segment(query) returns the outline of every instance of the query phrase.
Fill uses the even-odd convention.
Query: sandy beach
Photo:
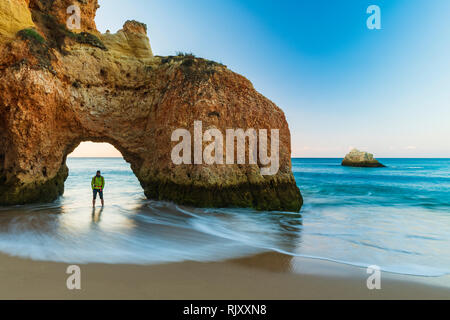
[[[449,277],[427,278],[404,276],[382,273],[382,290],[368,290],[366,286],[367,273],[365,269],[317,260],[293,258],[279,254],[269,253],[246,258],[222,262],[207,263],[187,262],[148,266],[91,264],[81,266],[81,290],[69,291],[66,286],[68,264],[33,261],[4,255],[0,255],[0,299],[151,299],[207,299],[286,299],[290,300],[305,299],[450,299]]]

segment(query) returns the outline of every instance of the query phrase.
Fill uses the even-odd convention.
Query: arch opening
[[[68,155],[68,158],[123,158],[122,153],[115,147],[109,143],[98,142],[86,141],[80,143],[75,149],[75,150]]]
[[[95,175],[97,170],[100,170],[102,175],[105,179],[105,186],[104,195],[106,204],[111,204],[124,205],[145,199],[144,191],[138,179],[131,168],[131,165],[125,159],[123,155],[114,145],[107,143],[85,141],[81,143],[67,156],[66,163],[69,172],[68,177],[64,184],[65,188],[64,193],[62,198],[65,203],[70,204],[80,203],[89,205],[92,195],[91,180]]]

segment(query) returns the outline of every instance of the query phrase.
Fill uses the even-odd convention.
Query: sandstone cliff
[[[372,154],[365,152],[360,151],[354,148],[351,152],[346,155],[342,163],[343,166],[360,167],[386,167],[374,158],[373,154]]]
[[[8,38],[14,38],[17,32],[23,29],[35,26],[34,25],[29,8],[29,0],[19,0],[13,1],[7,0],[3,1],[0,1],[0,36]]]
[[[0,30],[0,204],[5,205],[52,201],[62,194],[67,176],[66,157],[83,141],[107,142],[119,149],[139,180],[148,198],[173,201],[189,205],[215,207],[228,206],[251,207],[263,210],[300,211],[302,198],[291,171],[291,158],[290,133],[283,111],[256,91],[248,80],[217,63],[188,55],[165,57],[153,56],[145,25],[134,21],[127,21],[122,30],[114,34],[100,34],[96,29],[94,19],[98,5],[96,0],[77,1],[82,13],[82,29],[70,31],[66,28],[67,8],[74,1],[58,0],[2,0]],[[228,128],[280,129],[280,169],[275,176],[263,176],[260,172],[261,163],[254,165],[175,165],[171,160],[171,133],[178,128],[186,128],[191,131],[195,120],[203,121],[203,128],[217,128],[223,132]]]

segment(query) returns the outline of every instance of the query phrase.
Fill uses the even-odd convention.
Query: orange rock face
[[[61,24],[65,25],[67,21],[74,12],[67,9],[76,4],[80,9],[80,29],[75,31],[79,32],[83,31],[95,33],[98,33],[95,22],[95,18],[96,12],[99,7],[98,0],[29,0],[31,10],[50,15],[55,18]]]
[[[262,210],[300,211],[302,199],[291,170],[290,132],[283,112],[276,105],[256,91],[248,80],[217,63],[188,55],[169,57],[156,57],[152,54],[144,25],[133,21],[128,21],[117,35],[100,35],[95,28],[94,20],[97,1],[79,1],[85,24],[81,37],[63,28],[60,23],[66,20],[66,6],[73,1],[50,1],[30,0],[30,6],[35,24],[35,31],[20,32],[15,40],[0,44],[0,204],[5,205],[52,201],[62,194],[67,176],[66,157],[83,141],[107,142],[119,149],[139,180],[148,198],[206,207],[252,207]],[[273,175],[261,175],[261,168],[266,166],[259,161],[255,164],[174,164],[171,157],[172,151],[178,142],[172,141],[173,131],[186,128],[194,138],[194,121],[202,121],[203,131],[216,128],[225,135],[227,129],[279,130],[279,170]],[[202,151],[210,142],[202,141]],[[226,159],[226,148],[224,144],[223,152]],[[272,137],[269,133],[269,148]]]

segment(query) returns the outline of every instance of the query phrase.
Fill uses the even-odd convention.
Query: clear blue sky
[[[350,147],[358,147],[374,153],[378,157],[450,157],[450,0],[334,0],[259,1],[253,0],[101,0],[96,20],[99,30],[115,32],[129,19],[135,19],[147,24],[152,47],[155,55],[173,55],[177,51],[192,52],[199,56],[218,61],[251,80],[256,88],[285,111],[292,133],[293,156],[330,157],[342,157]],[[366,9],[371,3],[381,7],[382,30],[368,30]]]

